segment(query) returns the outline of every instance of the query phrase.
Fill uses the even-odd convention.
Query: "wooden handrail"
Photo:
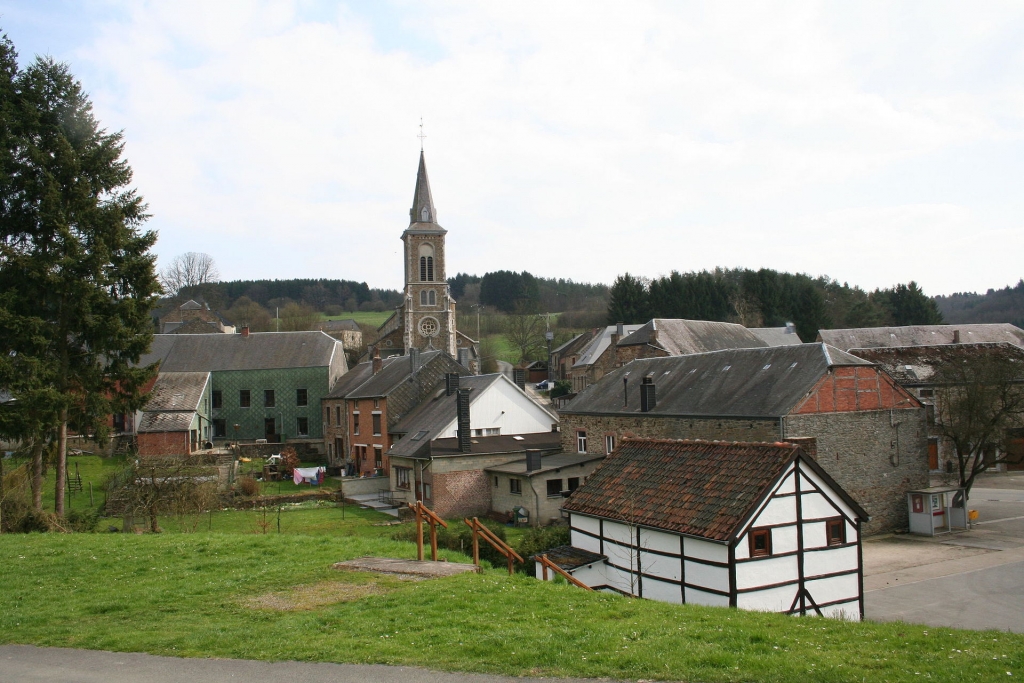
[[[482,537],[486,541],[492,545],[496,550],[507,558],[508,562],[508,571],[511,576],[514,572],[514,561],[525,563],[522,557],[513,549],[500,539],[476,518],[474,517],[472,521],[464,518],[464,522],[470,527],[473,532],[473,555],[474,565],[479,566],[479,546],[478,537]]]
[[[546,582],[547,578],[547,569],[550,569],[560,575],[573,585],[593,592],[593,588],[583,583],[565,571],[560,567],[549,559],[546,554],[535,556],[536,560],[541,564],[544,569],[543,577]]]
[[[416,516],[416,526],[417,560],[422,562],[424,558],[423,545],[423,522],[425,518],[430,527],[431,557],[432,561],[437,561],[437,533],[436,528],[438,523],[447,529],[447,523],[428,508],[421,501],[417,501],[409,506],[414,512]]]

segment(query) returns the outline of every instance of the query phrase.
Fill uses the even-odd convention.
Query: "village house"
[[[593,588],[673,603],[736,607],[744,609],[856,619],[863,619],[861,528],[868,515],[801,447],[788,443],[755,443],[626,439],[563,504],[570,523],[571,546],[553,549],[547,555],[575,578]],[[544,570],[538,564],[537,577],[542,579]]]
[[[247,327],[239,334],[155,334],[151,350],[140,359],[139,366],[158,365],[160,375],[167,373],[209,373],[210,410],[209,419],[210,435],[202,438],[215,444],[238,441],[247,442],[287,443],[319,451],[323,440],[320,400],[347,368],[340,342],[320,332],[249,333]],[[126,416],[114,416],[114,424],[127,424]]]
[[[553,370],[553,379],[560,381],[567,381],[571,379],[571,370],[579,358],[579,354],[583,351],[599,331],[598,329],[593,329],[575,336],[568,341],[551,351],[551,363]]]
[[[138,455],[142,457],[159,456],[187,456],[200,449],[212,438],[211,417],[212,408],[211,377],[209,372],[164,372],[159,375],[148,394],[147,402],[138,422],[137,439]]]
[[[926,408],[928,432],[928,461],[930,470],[953,472],[957,461],[956,449],[942,438],[942,431],[938,418],[941,414],[942,383],[937,375],[944,368],[982,358],[1012,360],[1024,366],[1024,348],[1007,342],[992,343],[959,343],[913,346],[900,346],[850,349],[850,353],[875,364],[882,368],[908,391],[919,398]],[[1019,454],[1019,459],[1015,458],[995,465],[996,470],[1024,471],[1024,423],[1007,435],[1006,446],[1010,454]],[[990,450],[984,456],[992,461],[1001,455],[996,450]]]
[[[757,336],[769,346],[777,346],[798,345],[802,343],[796,331],[794,323],[787,323],[784,327],[760,328],[748,328],[750,332]]]
[[[215,311],[210,310],[208,305],[199,303],[193,300],[188,300],[164,316],[159,319],[159,333],[164,334],[174,333],[185,334],[235,333],[235,327]]]
[[[342,342],[343,347],[346,352],[358,351],[362,347],[363,337],[361,329],[356,321],[352,319],[346,319],[342,320],[326,320],[319,323],[319,329],[330,336]]]
[[[385,474],[390,471],[387,453],[396,437],[394,428],[401,420],[444,384],[446,374],[469,375],[469,370],[459,365],[443,351],[420,352],[413,348],[407,356],[374,357],[370,362],[361,363],[339,379],[332,390],[322,400],[325,449],[330,467],[345,467],[349,473],[358,475]]]
[[[442,515],[481,514],[491,509],[491,487],[484,468],[524,458],[527,449],[536,448],[545,451],[556,451],[560,448],[557,430],[558,418],[538,403],[501,373],[461,377],[451,372],[435,393],[424,401],[394,428],[395,435],[401,437],[386,454],[391,466],[391,490],[397,503],[410,503],[420,500]]]
[[[888,347],[931,346],[942,344],[996,343],[1003,342],[1024,347],[1024,330],[1010,324],[1000,323],[996,324],[925,325],[895,327],[883,327],[819,330],[817,340],[843,350]]]
[[[619,324],[608,326],[599,330],[593,337],[590,342],[579,354],[570,371],[573,393],[578,393],[588,386],[601,379],[605,374],[619,366],[615,346],[621,338],[639,329],[641,325],[627,325]]]
[[[493,514],[510,521],[524,521],[533,526],[542,526],[562,522],[562,507],[568,495],[584,484],[603,460],[604,456],[560,452],[560,448],[554,452],[546,453],[539,449],[526,450],[525,456],[505,463],[488,466],[484,470],[491,483],[491,510]]]
[[[563,447],[566,452],[608,454],[626,437],[768,442],[805,438],[806,452],[872,515],[865,533],[907,528],[905,491],[928,486],[927,431],[924,406],[878,366],[821,343],[753,349],[738,349],[683,356],[637,360],[606,375],[601,381],[587,388],[560,411]]]
[[[653,319],[631,333],[621,337],[615,345],[616,363],[621,366],[635,359],[686,355],[726,349],[766,347],[770,345],[744,326],[732,323],[678,319]]]

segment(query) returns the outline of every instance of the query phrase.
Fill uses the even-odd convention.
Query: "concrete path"
[[[220,659],[186,659],[134,653],[122,653],[3,644],[0,648],[0,681],[7,683],[181,683],[219,683],[223,681],[243,681],[247,683],[412,683],[550,683],[550,679],[517,678],[485,675],[444,673],[409,667],[296,662],[268,662]],[[580,679],[561,679],[570,683]]]

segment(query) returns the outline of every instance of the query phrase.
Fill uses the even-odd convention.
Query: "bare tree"
[[[183,288],[192,287],[203,284],[217,282],[219,278],[219,272],[212,257],[208,254],[197,252],[187,252],[175,257],[159,274],[159,279],[166,295],[175,295]]]
[[[537,359],[544,347],[545,343],[544,333],[545,329],[545,324],[541,316],[528,314],[507,316],[505,323],[505,332],[508,342],[518,353],[520,357],[520,362]]]
[[[959,485],[969,493],[978,475],[1000,463],[1020,463],[1023,455],[1010,447],[1011,438],[1024,428],[1024,361],[1010,349],[1001,346],[990,349],[966,361],[948,363],[937,371],[936,415],[938,426],[943,437],[954,446],[957,459]]]

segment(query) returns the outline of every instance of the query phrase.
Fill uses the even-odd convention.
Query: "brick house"
[[[211,439],[211,407],[210,372],[161,372],[148,393],[147,403],[138,424],[137,443],[139,456],[187,456],[200,449]]]
[[[322,413],[325,426],[324,439],[329,466],[350,468],[358,475],[383,474],[390,471],[387,453],[396,439],[394,427],[407,415],[444,384],[446,374],[469,375],[469,370],[456,363],[446,352],[438,351],[421,353],[413,348],[407,356],[374,357],[371,361],[359,364],[340,379],[322,401]]]
[[[737,443],[627,439],[564,504],[570,523],[571,547],[552,550],[554,558],[573,557],[569,572],[588,586],[672,603],[738,607],[751,610],[863,619],[861,524],[868,514],[799,446],[787,443]]]
[[[160,373],[209,373],[211,442],[219,443],[265,439],[271,443],[291,443],[319,450],[323,440],[320,399],[346,370],[347,366],[341,343],[321,332],[248,333],[247,327],[239,334],[155,334],[149,353],[140,358],[141,367],[157,363]]]
[[[475,376],[449,375],[438,391],[424,401],[394,428],[395,435],[400,437],[387,454],[391,467],[391,490],[397,500],[407,503],[421,500],[441,515],[482,514],[489,509],[491,491],[484,468],[524,458],[527,448],[538,448],[545,451],[558,450],[557,418],[501,373]],[[485,498],[489,505],[481,511]]]
[[[864,526],[866,534],[907,527],[905,491],[928,486],[927,429],[923,405],[876,365],[821,343],[755,349],[739,349],[684,356],[637,360],[612,372],[577,396],[561,411],[563,448],[568,452],[608,454],[625,437],[766,442],[805,439],[805,449],[838,484],[870,513],[871,521]]]
[[[553,377],[557,380],[570,380],[572,367],[579,360],[579,355],[592,340],[599,330],[595,329],[578,335],[551,351],[551,362],[554,373]]]
[[[961,363],[983,356],[1012,360],[1024,365],[1024,348],[1007,342],[993,343],[970,343],[883,347],[850,349],[850,353],[880,366],[903,387],[921,400],[927,410],[929,469],[933,471],[953,471],[957,459],[955,448],[942,438],[941,426],[936,421],[937,412],[941,413],[938,402],[941,398],[941,386],[936,375],[943,367],[953,363]],[[1010,434],[1007,443],[1010,453],[1019,452],[1022,459],[1018,462],[1005,462],[994,467],[1000,470],[1024,471],[1024,429],[1016,429]],[[991,452],[987,456],[994,459],[999,453]]]
[[[744,326],[732,323],[678,319],[653,319],[633,332],[619,339],[615,345],[616,360],[619,366],[639,358],[648,358],[686,355],[728,349],[765,347],[771,345]]]
[[[608,372],[618,367],[615,346],[621,338],[639,329],[642,325],[625,325],[619,324],[605,327],[596,332],[591,339],[589,344],[579,352],[576,362],[572,365],[569,378],[572,383],[572,392],[577,393],[599,380]]]

